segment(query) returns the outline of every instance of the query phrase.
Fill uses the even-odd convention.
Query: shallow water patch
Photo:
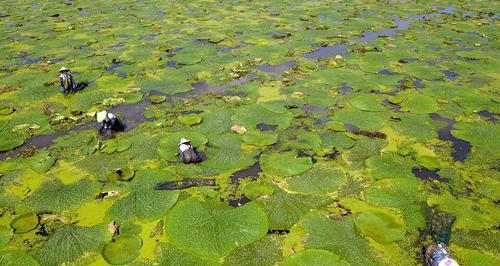
[[[452,152],[452,156],[454,161],[464,161],[469,153],[471,149],[471,144],[465,140],[459,139],[452,135],[451,132],[453,126],[456,122],[452,119],[443,117],[436,113],[430,115],[433,119],[437,121],[446,122],[447,124],[445,127],[438,129],[438,138],[442,140],[450,141],[452,142],[454,151]]]

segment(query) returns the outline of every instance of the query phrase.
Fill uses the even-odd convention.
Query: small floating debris
[[[155,188],[153,189],[158,190],[179,190],[197,186],[216,186],[216,183],[214,179],[184,179],[186,180],[176,181],[169,181],[156,184]]]

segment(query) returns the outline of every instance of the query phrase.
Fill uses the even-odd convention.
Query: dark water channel
[[[452,156],[454,161],[464,161],[468,155],[471,149],[471,144],[465,140],[459,139],[452,135],[451,131],[455,122],[453,119],[443,117],[436,113],[432,113],[430,117],[437,121],[446,122],[446,126],[443,127],[438,130],[438,139],[444,140],[452,142],[453,149]]]

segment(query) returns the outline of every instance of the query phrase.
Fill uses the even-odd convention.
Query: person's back
[[[182,138],[179,144],[179,155],[184,163],[187,164],[193,163],[197,163],[201,161],[201,157],[199,155],[191,145],[190,140],[188,140],[184,138]]]
[[[66,68],[67,67],[62,67],[59,71],[60,74],[59,77],[61,91],[65,94],[76,91],[75,90],[77,85],[76,84],[74,80],[72,75],[70,73],[70,69]]]

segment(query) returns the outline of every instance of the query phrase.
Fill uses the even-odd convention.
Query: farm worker
[[[443,243],[439,243],[439,244],[432,243],[426,247],[425,254],[426,265],[429,266],[459,266],[457,262],[453,259],[452,258],[447,246]]]
[[[69,69],[65,67],[61,67],[59,71],[60,75],[59,78],[61,91],[65,94],[71,93],[76,91],[77,84],[75,82],[72,75],[70,73],[70,69]]]
[[[184,164],[196,163],[201,162],[202,158],[201,157],[196,150],[192,147],[191,142],[191,141],[185,138],[181,138],[180,142],[179,143],[179,150],[178,154],[181,158]]]
[[[113,113],[109,112],[105,110],[100,112],[96,114],[97,122],[100,123],[99,128],[99,130],[100,134],[104,134],[107,130],[114,131],[120,131],[124,130],[124,126]]]

